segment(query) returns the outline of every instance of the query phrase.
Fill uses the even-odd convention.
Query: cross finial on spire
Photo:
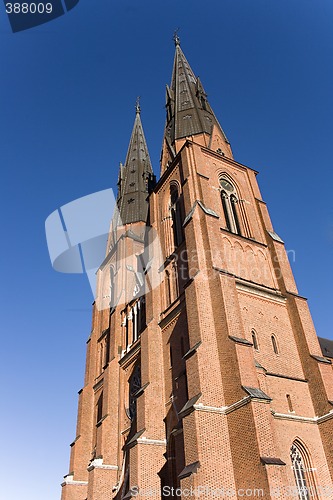
[[[140,114],[141,110],[140,103],[140,96],[138,96],[136,100],[136,106],[135,104],[136,113],[139,114]]]
[[[174,39],[175,45],[176,46],[180,46],[180,38],[178,34],[179,30],[179,28],[177,28],[174,32],[173,41]]]

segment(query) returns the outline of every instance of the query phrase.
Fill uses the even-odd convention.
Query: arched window
[[[138,332],[139,334],[143,331],[146,326],[146,303],[145,298],[144,296],[140,298],[138,302]]]
[[[236,205],[238,201],[235,195],[231,195],[230,199],[233,216],[236,228],[238,234],[241,234],[241,232],[238,215],[237,211],[237,207]]]
[[[134,368],[134,369],[130,379],[129,382],[129,416],[132,421],[135,418],[137,410],[137,393],[138,391],[141,387],[141,368],[139,364]]]
[[[165,273],[165,283],[166,301],[166,307],[167,307],[171,304],[172,300],[171,295],[171,291],[170,274],[168,270]]]
[[[252,330],[252,340],[253,346],[256,351],[259,351],[258,341],[257,339],[257,335],[255,331],[256,330]]]
[[[313,472],[313,466],[312,468],[309,456],[304,446],[298,441],[294,441],[294,442],[291,448],[290,454],[297,490],[299,500],[308,500],[311,498],[317,498],[315,482]]]
[[[129,322],[127,314],[127,311],[125,311],[124,323],[125,329],[125,340],[126,350],[128,347],[130,342],[129,333]]]
[[[175,247],[177,247],[181,244],[184,239],[184,233],[182,223],[183,225],[183,201],[179,194],[178,189],[176,185],[171,185],[170,192],[171,209],[171,213],[173,233],[174,243]]]
[[[221,197],[224,214],[225,218],[226,224],[227,229],[230,231],[232,230],[229,213],[228,206],[228,197],[226,192],[224,191],[221,192]]]
[[[177,264],[175,261],[172,266],[172,282],[173,286],[174,296],[177,297],[179,296],[179,286],[178,273]]]
[[[139,303],[135,303],[132,309],[133,335],[133,343],[137,341],[138,339],[138,308],[137,304]]]
[[[271,337],[271,339],[273,350],[275,354],[279,354],[278,346],[277,343],[276,338],[273,334]]]
[[[226,225],[226,229],[236,234],[242,234],[239,215],[238,206],[239,201],[236,190],[232,183],[224,177],[220,177],[221,196],[221,200],[225,219]]]

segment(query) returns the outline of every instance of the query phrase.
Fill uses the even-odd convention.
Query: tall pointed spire
[[[180,40],[177,30],[174,35],[175,48],[175,54],[171,84],[166,90],[166,102],[167,116],[164,139],[166,143],[166,147],[172,158],[178,151],[177,141],[190,137],[201,135],[204,146],[220,151],[227,156],[232,157],[230,144],[219,123],[207,99],[207,95],[199,78],[195,76],[180,46]]]
[[[141,221],[146,222],[148,211],[148,203],[147,201],[149,184],[153,178],[153,171],[146,141],[144,134],[140,115],[141,111],[139,97],[135,104],[136,115],[127,154],[125,164],[120,166],[118,181],[118,194],[117,203],[119,212],[118,215],[116,225],[120,225],[133,223]]]

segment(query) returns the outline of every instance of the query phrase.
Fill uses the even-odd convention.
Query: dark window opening
[[[235,223],[236,227],[237,233],[241,235],[241,231],[240,227],[239,220],[237,212],[237,208],[236,206],[237,200],[235,196],[231,196],[230,202],[231,200],[231,206]]]
[[[171,186],[171,193],[170,191],[171,199],[171,211],[172,223],[174,242],[175,247],[177,247],[181,244],[184,239],[184,231],[182,226],[184,217],[183,202],[183,198],[179,196],[178,190],[175,186]]]
[[[102,419],[103,415],[103,392],[102,392],[98,399],[97,403],[96,416],[96,424]]]
[[[291,398],[289,394],[286,395],[286,396],[288,404],[288,408],[290,412],[291,412],[295,411],[293,410],[293,406]]]
[[[253,346],[256,351],[260,350],[259,349],[257,338],[256,332],[252,330],[252,340]]]
[[[228,208],[227,205],[227,196],[225,192],[222,192],[221,195],[222,203],[226,225],[228,230],[231,231],[231,225]]]
[[[136,394],[139,389],[141,388],[141,370],[140,365],[136,365],[136,366],[133,371],[132,375],[129,381],[129,415],[131,420],[132,420],[136,417],[137,409],[137,398]]]
[[[274,335],[272,335],[271,338],[273,349],[273,350],[275,354],[279,354],[279,352],[276,339]]]

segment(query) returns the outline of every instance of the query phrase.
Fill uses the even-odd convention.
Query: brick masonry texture
[[[80,392],[76,436],[71,446],[70,471],[63,484],[61,500],[103,500],[129,498],[139,491],[139,498],[167,498],[164,487],[183,489],[177,497],[186,498],[185,488],[207,487],[206,493],[192,493],[194,497],[211,498],[209,491],[222,488],[231,492],[228,498],[240,498],[237,491],[249,489],[263,491],[266,498],[271,498],[271,491],[280,491],[279,498],[287,497],[288,487],[296,487],[291,451],[296,445],[306,487],[317,488],[313,498],[333,498],[333,406],[333,373],[331,365],[323,363],[322,355],[305,298],[299,297],[284,245],[271,236],[273,229],[266,205],[261,196],[254,171],[235,161],[221,131],[215,126],[211,139],[207,133],[175,140],[173,155],[168,144],[164,142],[162,158],[162,177],[149,196],[149,222],[160,240],[164,263],[155,270],[153,265],[144,271],[146,282],[144,300],[133,291],[140,269],[138,256],[144,252],[143,236],[146,223],[140,221],[115,230],[117,235],[125,235],[112,244],[112,225],[108,244],[112,248],[104,268],[99,271],[96,302],[104,300],[111,288],[117,298],[116,305],[99,310],[94,304],[92,328],[87,344],[87,359],[84,386]],[[221,178],[233,185],[237,198],[234,208],[224,206]],[[154,272],[159,277],[158,286],[149,288]],[[332,488],[330,497],[322,494],[323,488]],[[234,229],[230,229],[230,217],[234,217]],[[211,144],[221,145],[218,153]]]

